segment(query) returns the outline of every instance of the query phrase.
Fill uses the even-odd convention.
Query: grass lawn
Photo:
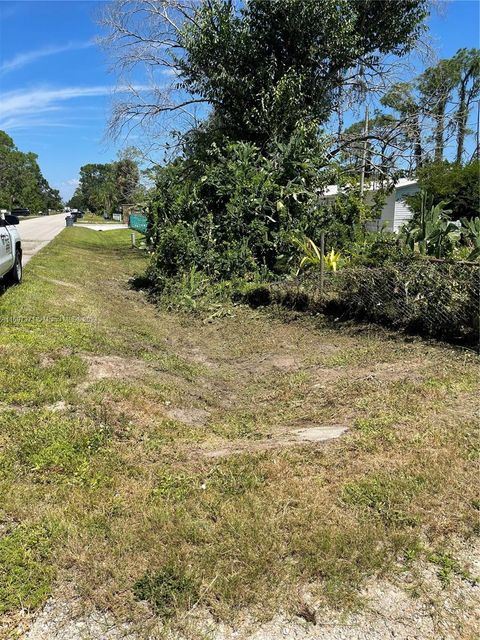
[[[76,224],[119,224],[119,222],[112,219],[106,219],[102,217],[104,216],[93,214],[85,214],[82,218],[78,218],[75,223]]]
[[[0,299],[0,611],[7,622],[20,608],[38,609],[52,593],[56,597],[77,597],[122,619],[144,620],[153,612],[172,620],[194,607],[206,607],[219,619],[232,620],[247,607],[266,616],[280,607],[293,613],[302,607],[302,594],[307,587],[317,600],[342,608],[357,606],[360,587],[368,577],[405,574],[417,559],[430,563],[446,583],[454,573],[472,579],[454,550],[478,531],[478,362],[475,355],[452,347],[403,338],[375,327],[336,327],[321,319],[232,307],[220,318],[161,312],[128,286],[129,277],[144,270],[145,255],[130,248],[130,231],[99,233],[74,227],[65,230],[27,266],[24,285],[6,291]],[[303,442],[301,433],[320,427],[349,428],[340,438],[322,443]]]

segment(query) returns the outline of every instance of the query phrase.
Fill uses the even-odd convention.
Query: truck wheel
[[[7,282],[11,284],[20,284],[22,280],[23,271],[22,264],[22,260],[21,251],[17,249],[15,256],[15,261],[13,266],[6,276]]]

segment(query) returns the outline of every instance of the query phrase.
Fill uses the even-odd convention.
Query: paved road
[[[65,226],[65,215],[64,213],[30,219],[21,220],[18,229],[22,240],[23,258],[23,265],[25,266],[33,256],[51,241]]]

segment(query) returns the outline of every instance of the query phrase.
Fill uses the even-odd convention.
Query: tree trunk
[[[459,105],[456,118],[457,120],[457,145],[456,162],[460,164],[463,156],[468,114],[468,107],[466,97],[466,80],[461,83],[459,91]]]
[[[440,162],[443,160],[444,148],[444,136],[445,118],[446,102],[441,102],[438,107],[435,117],[436,121],[435,130],[435,149],[434,158],[435,162]]]
[[[422,166],[423,162],[423,151],[421,135],[421,128],[418,115],[414,123],[413,127],[414,147],[415,168],[418,169]]]

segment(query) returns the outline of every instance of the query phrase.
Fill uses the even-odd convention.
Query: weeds
[[[184,572],[172,566],[167,566],[160,572],[153,574],[147,574],[137,581],[134,585],[133,590],[136,598],[140,600],[144,600],[150,603],[154,610],[159,616],[169,618],[173,616],[179,609],[183,609],[191,607],[198,596],[194,580]]]
[[[437,575],[444,588],[448,587],[452,579],[455,575],[458,576],[474,585],[478,584],[478,577],[473,577],[470,572],[461,567],[460,563],[455,559],[451,553],[442,551],[431,551],[427,553],[427,560],[438,567]]]
[[[448,543],[451,537],[467,538],[478,529],[476,453],[477,362],[474,355],[420,342],[405,343],[392,334],[333,326],[318,318],[274,315],[236,305],[234,314],[204,322],[201,315],[160,311],[127,285],[130,275],[143,269],[146,256],[129,248],[129,231],[100,234],[76,227],[63,233],[28,265],[23,286],[8,290],[0,299],[2,319],[17,314],[38,320],[15,324],[0,323],[0,497],[6,520],[15,523],[0,539],[0,595],[4,612],[41,606],[55,587],[62,594],[63,576],[96,607],[142,623],[146,605],[165,618],[181,616],[198,601],[220,619],[233,621],[246,607],[256,607],[265,616],[280,606],[298,608],[297,592],[309,584],[322,599],[341,608],[354,604],[366,577],[392,571],[400,560],[411,567],[420,544],[453,556]],[[286,444],[285,435],[301,428],[336,423],[350,428],[339,440],[319,445]],[[95,317],[95,322],[49,322],[41,319],[53,315]],[[61,295],[47,277],[60,272],[69,295]],[[187,417],[199,409],[207,419],[192,422]],[[438,560],[447,576],[453,571],[448,560]]]
[[[371,511],[382,519],[388,525],[415,526],[416,520],[409,512],[409,507],[412,500],[424,487],[425,482],[422,477],[405,475],[401,473],[392,475],[386,473],[370,476],[356,482],[349,482],[343,487],[342,498],[345,504]]]
[[[21,608],[32,609],[43,603],[50,593],[55,570],[51,563],[53,528],[46,525],[30,525],[24,524],[18,526],[10,533],[0,538],[0,614]]]

